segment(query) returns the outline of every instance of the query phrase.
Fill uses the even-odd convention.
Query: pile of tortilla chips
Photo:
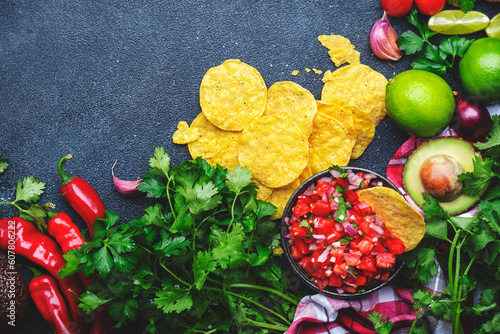
[[[316,101],[311,92],[296,83],[289,81],[275,83],[268,88],[259,72],[255,68],[236,59],[227,60],[220,65],[209,69],[202,80],[200,88],[200,103],[202,111],[190,125],[180,121],[177,132],[172,136],[175,144],[187,144],[192,158],[200,156],[213,165],[218,165],[231,170],[239,165],[248,167],[252,171],[254,180],[259,186],[259,199],[267,200],[279,208],[273,219],[280,218],[290,196],[301,183],[313,175],[334,165],[346,166],[350,160],[360,156],[373,139],[376,125],[386,114],[384,102],[386,79],[379,73],[364,65],[359,64],[359,55],[347,39],[341,36],[320,36],[322,44],[328,46],[337,63],[344,62],[342,57],[347,57],[346,62],[355,62],[333,72],[327,71],[323,79],[325,83],[320,101]],[[341,48],[348,48],[343,54]]]

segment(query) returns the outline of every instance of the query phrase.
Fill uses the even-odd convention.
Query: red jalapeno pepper
[[[66,213],[60,212],[52,217],[47,224],[49,234],[56,239],[57,243],[61,246],[63,252],[66,253],[71,250],[81,247],[86,241],[84,240],[78,227]],[[94,311],[94,317],[89,334],[106,334],[111,332],[111,319],[105,307],[103,310],[98,311]],[[85,287],[87,287],[93,283],[96,279],[95,275],[87,276],[80,274],[80,277]]]
[[[80,333],[78,324],[72,319],[64,298],[59,290],[57,282],[51,275],[43,274],[34,278],[33,278],[29,284],[29,289],[30,295],[35,305],[46,322],[54,334],[67,334]]]
[[[80,177],[70,177],[63,169],[63,163],[67,160],[73,157],[70,155],[65,155],[58,163],[58,170],[63,182],[62,186],[60,188],[60,192],[66,200],[80,216],[85,222],[89,230],[91,237],[93,233],[93,224],[97,218],[105,218],[105,206],[102,200],[96,191],[87,181]]]
[[[66,299],[73,319],[79,324],[83,324],[82,312],[73,296],[80,296],[84,290],[82,283],[77,275],[63,279],[58,276],[60,269],[64,267],[66,261],[58,244],[50,237],[41,233],[33,224],[19,217],[8,219],[0,219],[0,249],[13,251],[16,255],[20,255],[24,257],[47,271],[51,275],[57,279],[62,293]]]

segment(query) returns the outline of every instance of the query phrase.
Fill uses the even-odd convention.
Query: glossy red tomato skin
[[[395,17],[401,17],[407,14],[411,9],[413,5],[413,0],[381,0],[381,5],[388,15]]]
[[[446,0],[415,0],[415,4],[418,11],[422,14],[427,16],[431,16],[436,14],[441,11],[446,3]]]

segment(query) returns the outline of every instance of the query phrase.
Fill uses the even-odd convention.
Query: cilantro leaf
[[[233,171],[228,172],[226,179],[226,185],[230,191],[234,192],[237,196],[243,188],[250,184],[252,176],[251,172],[247,167],[242,167],[238,165]]]
[[[170,286],[167,285],[162,288],[164,289],[156,293],[156,298],[153,299],[155,305],[162,310],[166,314],[174,312],[180,313],[191,308],[193,304],[192,298],[189,292],[183,289]]]
[[[413,269],[412,276],[410,277],[417,279],[421,283],[425,283],[431,280],[438,273],[437,266],[435,260],[436,250],[432,248],[425,247],[420,245],[415,248],[404,254],[404,259],[405,263],[408,267]]]
[[[226,235],[225,233],[221,233],[216,230],[213,230],[214,241],[218,241],[218,246],[214,248],[212,252],[214,257],[222,268],[228,268],[239,264],[247,259],[247,255],[243,248],[243,242],[245,239],[245,234],[243,228],[240,224],[234,224],[232,231]]]
[[[165,152],[163,147],[156,147],[155,150],[154,154],[152,158],[150,158],[149,163],[152,169],[153,169],[153,173],[164,176],[168,176],[169,175],[170,167],[170,159],[169,155]]]
[[[98,296],[94,293],[90,291],[85,291],[79,298],[80,302],[82,302],[78,305],[85,311],[86,311],[88,315],[89,313],[95,310],[99,307],[105,304],[111,300],[112,299],[103,299]]]
[[[188,246],[190,242],[186,240],[186,238],[182,236],[171,237],[165,230],[161,230],[160,233],[161,237],[161,241],[153,246],[154,249],[162,251],[165,256],[169,257],[173,255],[177,255]]]
[[[8,158],[0,158],[0,173],[2,173],[7,169],[8,165]]]
[[[42,182],[36,179],[32,176],[30,176],[23,179],[23,181],[19,180],[17,184],[16,193],[16,198],[14,202],[23,201],[27,203],[32,203],[38,201],[43,192],[45,188],[45,183]]]
[[[397,40],[398,45],[400,50],[404,51],[408,55],[412,55],[422,50],[425,44],[425,40],[419,36],[414,32],[409,30],[402,33]]]
[[[193,264],[194,282],[197,289],[201,290],[209,273],[216,268],[216,262],[212,256],[208,251],[203,252],[198,252],[194,259]]]
[[[151,174],[143,174],[143,182],[139,185],[136,188],[142,192],[145,192],[147,197],[152,198],[161,198],[164,193],[165,193],[166,189],[166,185],[164,184],[155,177],[150,175]]]
[[[493,167],[496,163],[495,160],[486,157],[482,159],[480,156],[475,157],[473,162],[474,170],[470,172],[465,173],[458,176],[459,180],[464,182],[464,190],[463,190],[465,194],[475,196],[482,193],[489,183],[491,179],[500,176],[493,171]]]
[[[474,9],[475,3],[476,0],[448,0],[448,4],[457,5],[463,12],[467,12],[473,9]]]
[[[388,316],[387,317],[385,321],[383,321],[382,316],[381,314],[375,311],[371,312],[373,313],[368,314],[367,319],[372,322],[376,332],[379,334],[389,334],[394,324],[391,322]]]
[[[487,139],[485,143],[480,143],[482,142],[474,143],[476,147],[481,150],[485,150],[490,149],[496,146],[500,146],[500,115],[493,115],[492,118],[492,127],[488,135],[487,134]]]

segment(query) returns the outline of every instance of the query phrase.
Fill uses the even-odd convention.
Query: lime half
[[[452,35],[461,35],[476,32],[485,29],[490,23],[489,17],[483,13],[476,11],[470,11],[466,13],[460,10],[446,10],[440,12],[429,19],[428,25],[430,29],[441,34]]]
[[[489,25],[486,29],[486,34],[490,37],[500,38],[500,13],[499,13],[492,18]]]

